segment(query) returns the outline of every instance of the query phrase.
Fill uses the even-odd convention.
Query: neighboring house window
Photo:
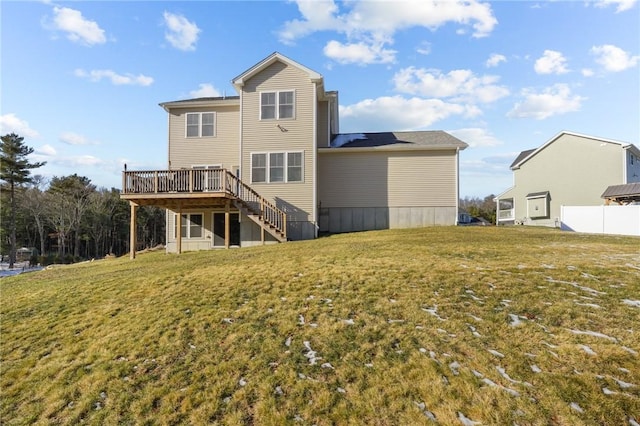
[[[295,95],[294,91],[282,91],[278,92],[262,92],[260,95],[260,120],[277,119],[287,119],[294,118],[295,106]]]
[[[303,152],[275,152],[273,153],[251,153],[251,183],[262,183],[303,182]]]
[[[180,234],[182,238],[202,238],[203,218],[203,213],[188,213],[182,215],[181,227]],[[178,238],[177,237],[177,215],[174,215],[175,226],[174,231],[174,237]]]
[[[186,113],[186,137],[211,137],[215,136],[215,112],[210,112],[206,113]]]

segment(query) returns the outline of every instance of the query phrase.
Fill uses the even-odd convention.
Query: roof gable
[[[298,69],[307,75],[312,82],[322,84],[322,75],[312,70],[297,62],[296,62],[277,52],[275,52],[270,55],[238,76],[231,81],[238,91],[251,78],[276,62],[280,62]]]
[[[633,148],[636,147],[632,144],[609,139],[586,135],[568,131],[561,131],[537,149],[534,149],[521,152],[511,165],[510,167],[512,171],[519,168],[525,163],[535,156],[540,152],[553,143],[561,138],[562,136],[567,135],[583,138],[619,145],[624,149]]]

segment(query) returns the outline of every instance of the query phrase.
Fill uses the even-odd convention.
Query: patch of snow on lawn
[[[584,413],[584,411],[577,403],[573,402],[570,405],[571,409],[580,413]]]
[[[458,418],[463,425],[466,426],[473,426],[482,423],[474,421],[466,417],[462,412],[458,412]]]
[[[615,342],[618,342],[618,339],[615,338],[604,334],[599,332],[590,331],[588,330],[584,331],[575,329],[570,329],[568,330],[574,334],[581,335],[587,335],[595,337],[602,338]]]
[[[445,321],[445,319],[440,316],[437,311],[437,306],[432,307],[434,308],[422,308],[423,311],[427,312],[432,315],[439,319],[441,321]]]
[[[625,299],[624,298],[622,302],[627,305],[640,308],[640,300],[636,300]]]
[[[508,314],[509,318],[510,316],[511,321],[509,325],[512,327],[514,327],[518,326],[522,324],[522,322],[518,316],[514,314]]]
[[[541,373],[542,371],[536,364],[530,366],[531,370],[535,373]]]
[[[578,344],[578,348],[579,347],[588,354],[591,355],[596,355],[598,354],[589,347],[589,346],[581,344]]]
[[[500,358],[504,358],[505,356],[505,355],[497,351],[492,349],[488,349],[488,352],[495,356],[499,357]]]
[[[323,358],[317,357],[317,352],[313,350],[312,349],[309,341],[304,341],[303,344],[307,351],[304,356],[309,359],[309,361],[310,365],[314,365],[316,364],[318,360],[322,359]]]

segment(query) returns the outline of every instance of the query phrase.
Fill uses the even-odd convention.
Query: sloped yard
[[[0,360],[0,424],[216,424],[400,424],[637,425],[640,421],[640,242],[639,238],[578,235],[544,228],[442,228],[358,233],[267,247],[166,255],[162,253],[141,254],[134,262],[123,258],[61,267],[0,280],[1,311]]]

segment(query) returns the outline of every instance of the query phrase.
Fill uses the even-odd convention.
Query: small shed
[[[605,199],[605,204],[609,205],[614,202],[620,205],[625,205],[640,202],[640,182],[636,183],[633,183],[609,186],[604,192],[601,197]]]

